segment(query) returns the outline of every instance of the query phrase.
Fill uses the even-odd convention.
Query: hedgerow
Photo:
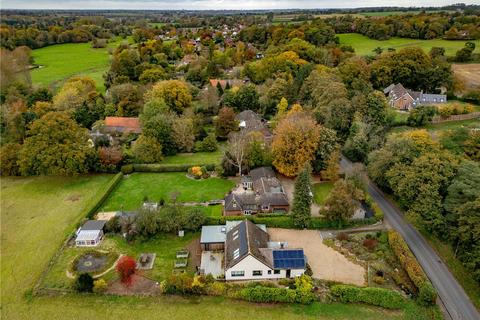
[[[387,289],[370,287],[362,288],[349,285],[334,285],[331,289],[332,294],[338,298],[342,303],[354,303],[359,302],[391,309],[399,309],[404,307],[406,300],[399,292]]]

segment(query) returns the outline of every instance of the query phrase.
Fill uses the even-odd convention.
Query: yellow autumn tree
[[[302,111],[298,111],[294,112],[290,111],[287,116],[280,121],[274,131],[274,136],[272,146],[273,164],[281,174],[291,177],[296,176],[306,163],[314,159],[314,153],[319,141],[320,135],[320,127],[316,122],[312,116]]]
[[[177,113],[182,113],[184,109],[185,109],[191,106],[192,98],[188,85],[184,81],[176,80],[164,80],[166,81],[161,81],[155,84],[150,91],[145,94],[145,99],[147,102],[157,100],[164,100],[169,109]]]

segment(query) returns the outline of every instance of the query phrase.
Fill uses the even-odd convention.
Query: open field
[[[414,11],[393,11],[373,12],[363,12],[359,13],[359,15],[371,17],[383,17],[395,15],[414,14],[418,14],[422,12],[421,10],[416,10]],[[432,11],[427,11],[427,13],[430,13],[447,11],[449,10],[430,10]]]
[[[10,320],[43,319],[141,319],[151,318],[176,320],[185,319],[228,319],[234,315],[236,320],[259,319],[293,319],[339,320],[357,318],[369,320],[398,319],[406,319],[407,315],[417,315],[416,319],[428,319],[419,315],[417,308],[400,311],[392,311],[360,305],[331,304],[315,303],[309,306],[291,305],[257,305],[240,301],[235,301],[221,297],[195,297],[187,298],[172,296],[146,297],[128,297],[85,295],[71,295],[52,297],[32,297],[29,292],[42,271],[67,234],[73,230],[74,226],[86,204],[101,188],[107,185],[112,176],[103,175],[71,178],[42,177],[22,178],[2,178],[1,219],[2,217],[1,268],[2,285],[1,290],[2,299],[1,318]],[[81,196],[78,201],[70,201],[65,199],[75,199]]]
[[[396,37],[383,41],[372,39],[357,33],[348,33],[346,34],[337,34],[341,44],[349,45],[353,47],[357,55],[372,55],[375,48],[380,47],[385,51],[389,48],[393,48],[397,50],[407,47],[419,47],[428,53],[432,47],[445,47],[446,55],[451,56],[455,55],[456,51],[464,47],[465,41],[453,41],[440,39],[424,40],[401,38]],[[476,53],[480,52],[480,40],[475,40],[476,47],[475,51]]]
[[[464,127],[467,128],[472,128],[476,127],[476,128],[480,127],[480,120],[476,119],[469,120],[453,121],[434,124],[430,124],[424,127],[427,131],[435,135],[440,132]],[[388,133],[397,133],[406,131],[410,130],[423,129],[421,128],[415,128],[407,126],[398,126],[400,127],[395,127]]]
[[[197,180],[187,178],[185,172],[171,172],[167,173],[134,173],[125,178],[106,200],[101,211],[129,210],[135,210],[140,207],[145,196],[150,200],[155,201],[162,199],[169,202],[173,192],[179,193],[176,200],[180,202],[200,202],[217,199],[223,199],[224,195],[234,186],[233,182],[229,180],[217,178],[212,178]]]
[[[453,64],[452,67],[455,74],[457,76],[464,81],[466,88],[475,88],[480,89],[480,64]]]
[[[333,188],[333,183],[329,182],[323,182],[321,183],[316,183],[313,185],[314,201],[315,203],[322,206]]]
[[[114,48],[122,42],[127,40],[118,38],[114,42],[110,42],[106,48],[101,48],[93,49],[90,43],[73,43],[54,45],[38,49],[32,50],[32,55],[35,63],[42,67],[31,70],[32,81],[34,85],[50,86],[55,89],[62,85],[68,78],[75,76],[87,76],[95,80],[97,87],[101,92],[105,91],[103,74],[108,68],[110,61],[109,48]]]

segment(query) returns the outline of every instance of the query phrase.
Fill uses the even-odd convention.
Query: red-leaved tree
[[[116,269],[120,277],[122,283],[127,286],[131,285],[132,281],[132,277],[135,273],[136,267],[136,262],[134,258],[129,256],[124,256],[119,259],[119,260],[116,266]]]

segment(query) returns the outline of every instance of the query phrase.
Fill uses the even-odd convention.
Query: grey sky
[[[199,10],[213,9],[217,10],[226,9],[273,9],[296,8],[349,8],[362,7],[385,6],[441,6],[455,3],[455,0],[426,0],[422,1],[402,0],[391,1],[383,0],[352,0],[348,1],[328,0],[300,0],[296,1],[286,0],[274,1],[276,0],[127,0],[59,0],[55,1],[51,0],[0,0],[1,8],[30,9],[144,9],[176,9]],[[461,1],[471,5],[477,1]]]

